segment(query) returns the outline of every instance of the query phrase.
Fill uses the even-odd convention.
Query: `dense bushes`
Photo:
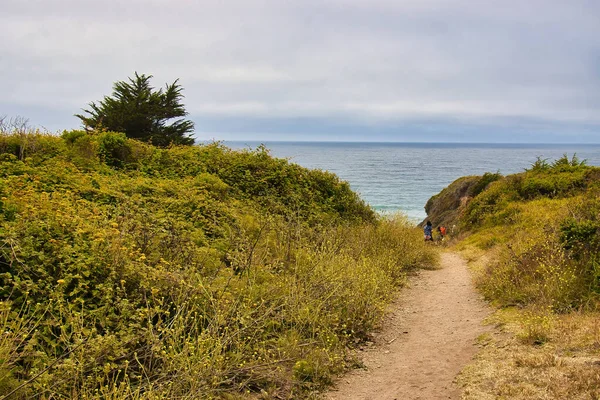
[[[376,221],[373,212],[336,176],[320,171],[313,171],[270,157],[266,149],[236,152],[217,144],[159,149],[123,137],[117,133],[85,134],[70,131],[60,138],[46,135],[0,135],[0,259],[0,387],[0,393],[5,395],[24,383],[12,398],[233,398],[249,392],[267,397],[298,397],[327,383],[331,375],[345,366],[345,346],[365,336],[376,325],[393,290],[402,283],[408,270],[433,264],[436,257],[422,241],[420,233],[403,220]]]
[[[336,218],[361,221],[375,221],[375,214],[350,188],[348,184],[329,172],[317,170],[308,170],[286,160],[273,158],[265,147],[261,146],[255,150],[233,151],[218,143],[201,146],[161,149],[127,138],[122,133],[106,132],[88,134],[83,131],[68,131],[62,134],[62,140],[54,136],[35,133],[25,135],[5,134],[0,136],[0,154],[13,154],[21,160],[27,159],[29,165],[36,165],[55,158],[67,161],[79,168],[110,173],[111,167],[130,172],[136,172],[140,176],[176,179],[192,177],[207,173],[219,179],[230,187],[230,196],[240,200],[248,199],[278,213],[295,213],[314,222]]]
[[[461,227],[473,234],[462,245],[474,244],[485,249],[495,248],[497,255],[479,277],[480,287],[487,296],[503,305],[533,305],[563,311],[584,306],[595,308],[598,304],[600,289],[600,269],[597,256],[600,249],[600,234],[598,189],[600,182],[599,168],[586,165],[575,157],[570,159],[565,156],[552,163],[539,159],[525,172],[496,180],[468,203],[461,218]]]
[[[589,360],[597,360],[600,346],[599,314],[600,298],[600,168],[589,166],[577,159],[565,156],[553,162],[538,158],[527,171],[503,177],[494,174],[459,178],[428,202],[428,212],[433,211],[433,218],[444,218],[456,224],[461,232],[455,246],[469,259],[480,292],[498,308],[487,320],[496,327],[478,339],[482,347],[473,363],[460,373],[459,384],[464,388],[463,397],[470,399],[497,398],[523,399],[562,398],[599,398],[600,372]]]
[[[522,173],[508,176],[502,179],[496,176],[486,190],[477,195],[468,205],[464,222],[471,225],[482,226],[488,222],[492,225],[500,222],[498,218],[502,219],[502,214],[511,203],[532,200],[538,198],[561,198],[574,196],[594,187],[598,187],[598,168],[587,166],[584,161],[580,161],[574,156],[570,160],[566,155],[552,163],[538,158],[531,168]],[[481,181],[485,180],[485,174]]]
[[[480,287],[487,296],[503,305],[534,305],[559,311],[564,311],[594,302],[591,272],[586,265],[576,260],[574,253],[566,250],[564,243],[561,239],[560,222],[568,215],[569,199],[556,200],[541,199],[516,206],[512,224],[503,226],[500,230],[495,230],[496,244],[500,244],[496,258],[491,261],[479,279]],[[482,245],[487,239],[483,230],[467,240]]]
[[[490,336],[474,363],[464,372],[461,380],[467,398],[512,398],[516,399],[549,398],[599,398],[600,374],[589,360],[597,360],[600,344],[600,332],[598,328],[600,299],[600,268],[598,257],[600,250],[600,200],[599,196],[600,168],[587,166],[574,157],[570,159],[565,156],[552,163],[539,159],[527,171],[498,180],[473,199],[462,219],[463,227],[471,234],[458,245],[472,257],[478,285],[485,297],[501,308],[489,318],[503,334]]]

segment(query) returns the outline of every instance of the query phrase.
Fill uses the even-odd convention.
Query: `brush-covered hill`
[[[459,179],[427,203],[433,220],[456,225],[460,232],[456,247],[472,260],[477,284],[481,291],[499,310],[491,320],[512,336],[487,337],[487,346],[474,364],[464,372],[463,381],[468,399],[493,398],[530,399],[555,398],[597,398],[600,394],[600,352],[600,336],[598,329],[600,296],[600,168],[587,165],[575,158],[565,156],[552,162],[539,159],[527,170],[521,173],[505,176],[494,174]]]
[[[470,176],[462,177],[456,180],[438,194],[430,198],[424,207],[428,217],[421,225],[427,220],[430,220],[434,226],[442,226],[453,227],[455,231],[460,222],[460,218],[464,213],[468,202],[484,190],[488,184],[501,178],[500,174],[496,173],[487,173],[482,176]]]
[[[377,324],[389,299],[410,270],[435,263],[436,255],[422,243],[421,234],[401,218],[383,221],[347,185],[332,173],[307,169],[271,156],[265,147],[237,152],[218,144],[160,149],[125,137],[121,133],[69,131],[60,137],[32,132],[0,132],[0,384],[0,398],[68,399],[72,398],[139,399],[178,398],[302,398],[324,385],[347,364],[346,347],[366,337]]]
[[[565,156],[551,163],[539,159],[528,169],[521,173],[505,176],[498,174],[486,174],[480,177],[467,177],[458,179],[440,193],[429,200],[427,206],[429,217],[436,223],[454,224],[465,235],[470,236],[464,241],[485,249],[497,247],[505,250],[502,259],[508,263],[503,266],[510,269],[494,268],[489,270],[490,278],[502,273],[520,277],[502,285],[498,281],[490,286],[505,303],[524,303],[546,301],[554,308],[576,307],[593,299],[600,290],[595,259],[600,243],[600,168],[588,165],[574,157],[570,159]],[[559,282],[550,283],[548,279],[559,279],[562,283],[562,289],[552,295],[529,291],[529,285],[540,284],[550,290]],[[556,274],[545,274],[533,266],[541,265],[557,267]],[[571,271],[569,277],[562,274]]]

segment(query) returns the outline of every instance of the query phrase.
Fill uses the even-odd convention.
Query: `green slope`
[[[10,398],[171,398],[304,397],[329,382],[331,374],[341,371],[348,363],[346,347],[368,336],[383,314],[384,307],[410,270],[435,263],[435,254],[423,244],[420,232],[401,219],[380,222],[372,210],[342,181],[329,172],[310,170],[271,156],[265,148],[237,152],[218,144],[160,149],[108,132],[92,134],[71,130],[60,137],[35,133],[1,133],[0,138],[0,322],[0,397],[18,389]]]

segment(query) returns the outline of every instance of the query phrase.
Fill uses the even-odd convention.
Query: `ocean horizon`
[[[486,172],[499,172],[504,175],[520,172],[528,168],[539,158],[552,162],[565,154],[570,158],[575,155],[581,160],[586,160],[589,165],[600,166],[600,144],[564,143],[506,143],[472,142],[468,143],[454,142],[397,142],[279,141],[220,141],[225,145],[234,149],[254,149],[263,144],[273,156],[283,158],[305,167],[330,171],[349,183],[353,190],[357,191],[366,202],[378,212],[383,213],[402,212],[416,223],[426,218],[424,207],[428,199],[462,176],[481,175]]]
[[[561,143],[541,143],[525,142],[521,143],[509,142],[441,142],[437,141],[433,142],[405,141],[348,141],[326,140],[321,141],[311,140],[222,140],[207,140],[201,141],[203,144],[215,142],[221,142],[225,144],[247,144],[252,146],[258,144],[265,144],[269,143],[274,144],[355,144],[378,145],[409,145],[446,146],[450,145],[465,146],[492,146],[490,147],[500,146],[515,147],[530,146],[534,147],[538,146],[585,146],[589,145],[594,146],[600,146],[600,143],[569,142]]]

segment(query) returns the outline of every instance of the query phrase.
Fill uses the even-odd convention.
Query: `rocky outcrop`
[[[427,220],[431,221],[434,227],[443,225],[451,229],[458,226],[459,219],[464,212],[470,200],[485,189],[490,183],[501,178],[499,173],[493,174],[487,173],[482,176],[470,176],[462,177],[456,180],[438,194],[430,198],[424,207],[428,217],[419,225],[423,225]]]

